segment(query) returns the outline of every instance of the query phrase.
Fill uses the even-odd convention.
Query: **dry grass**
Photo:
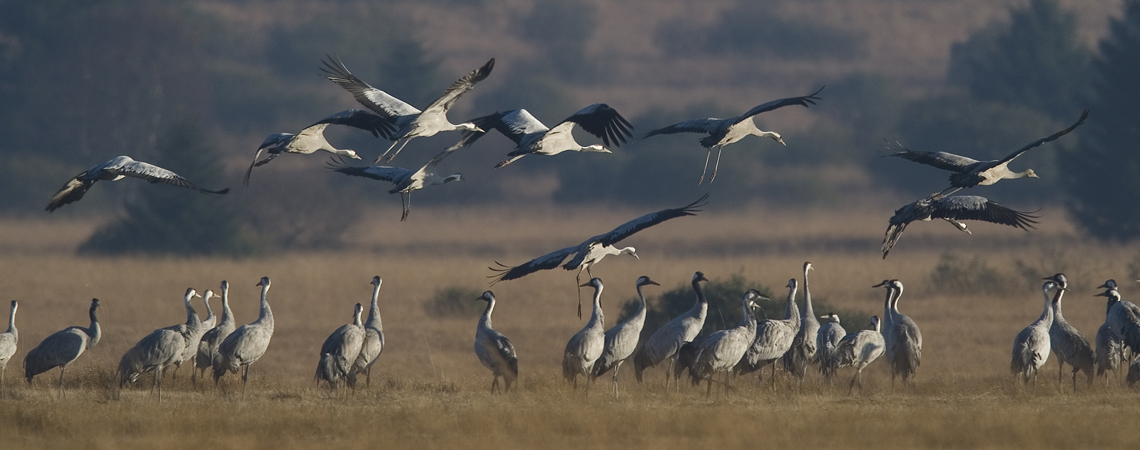
[[[568,223],[573,211],[434,211],[424,207],[403,225],[386,216],[363,222],[348,252],[293,254],[264,259],[78,258],[68,253],[90,230],[81,225],[31,221],[3,221],[8,236],[0,242],[13,255],[0,262],[4,298],[20,299],[21,344],[0,397],[0,433],[7,448],[57,448],[83,442],[94,448],[142,447],[309,448],[330,441],[352,447],[531,447],[745,445],[805,447],[1099,447],[1134,448],[1140,438],[1129,426],[1140,411],[1140,394],[1117,386],[1059,390],[1046,375],[1035,391],[1018,388],[1008,375],[1009,344],[1016,333],[1040,314],[1041,294],[1027,287],[1014,295],[957,294],[924,288],[942,250],[950,248],[967,260],[994,251],[986,263],[1007,271],[1016,257],[1040,266],[1063,265],[1072,280],[1091,287],[1110,277],[1121,279],[1137,248],[1104,246],[1076,239],[1062,219],[1030,234],[979,224],[970,237],[938,224],[915,224],[887,261],[876,255],[883,218],[857,215],[835,222],[836,213],[771,211],[759,208],[746,215],[706,213],[643,232],[630,240],[644,259],[609,259],[596,273],[609,282],[602,305],[612,306],[633,296],[632,280],[645,273],[671,287],[685,284],[695,269],[717,278],[739,273],[773,287],[796,275],[804,259],[814,262],[813,293],[845,308],[879,312],[882,291],[869,287],[884,278],[901,278],[909,287],[900,307],[921,326],[926,340],[917,389],[893,389],[881,361],[868,370],[865,393],[848,396],[841,385],[827,389],[812,375],[799,392],[782,377],[774,392],[751,377],[737,381],[737,397],[706,401],[703,389],[662,390],[660,368],[647,372],[647,384],[637,385],[627,370],[620,400],[610,397],[607,382],[576,393],[559,380],[560,353],[566,339],[584,324],[573,315],[576,301],[570,273],[549,271],[497,286],[496,328],[513,339],[521,358],[521,388],[506,397],[488,396],[489,375],[470,351],[476,317],[431,319],[421,306],[443,285],[482,289],[492,259],[514,264],[616,225],[637,212],[611,210],[584,226]],[[147,392],[149,378],[114,401],[112,370],[120,355],[149,330],[182,321],[181,294],[188,285],[204,290],[227,278],[238,323],[250,322],[256,315],[257,279],[265,274],[275,280],[270,296],[277,322],[274,340],[264,358],[253,366],[247,399],[241,399],[239,379],[230,375],[220,390],[193,391],[183,370],[160,405]],[[381,300],[388,344],[370,386],[345,399],[311,384],[319,345],[330,331],[349,319],[353,303],[367,301],[375,273],[385,277]],[[100,297],[105,339],[73,366],[64,400],[52,389],[55,372],[39,377],[31,388],[18,380],[22,356],[45,336],[66,326],[84,323],[89,298]],[[1103,319],[1103,302],[1077,289],[1067,299],[1066,318],[1091,337]]]

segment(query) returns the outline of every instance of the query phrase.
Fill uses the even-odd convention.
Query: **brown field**
[[[1040,314],[1041,294],[1009,267],[1017,260],[1041,269],[1040,277],[1063,269],[1074,283],[1065,316],[1090,338],[1103,320],[1103,303],[1092,288],[1109,277],[1124,281],[1138,249],[1083,241],[1052,207],[1047,222],[1031,233],[980,223],[969,237],[939,223],[914,224],[885,262],[877,254],[885,216],[819,211],[792,212],[755,207],[747,214],[708,212],[651,229],[629,239],[643,259],[609,258],[595,274],[607,281],[603,308],[633,297],[632,280],[645,273],[664,284],[649,295],[687,283],[695,269],[716,280],[737,273],[775,288],[797,275],[804,259],[813,261],[812,295],[847,309],[881,313],[882,291],[869,287],[885,278],[900,278],[908,288],[899,307],[921,326],[926,341],[916,389],[892,388],[882,359],[867,369],[864,393],[846,394],[847,368],[834,388],[825,387],[813,373],[799,390],[780,374],[775,392],[752,377],[737,380],[736,396],[709,400],[702,389],[663,390],[661,368],[648,371],[646,384],[637,385],[627,367],[619,400],[610,396],[608,378],[588,390],[573,390],[560,380],[560,354],[567,338],[585,323],[574,316],[575,294],[571,273],[550,271],[496,286],[495,327],[512,339],[520,355],[521,387],[503,397],[488,395],[490,377],[471,351],[476,317],[435,319],[421,308],[437,289],[450,285],[482,290],[491,260],[517,263],[607,229],[640,212],[624,210],[593,214],[589,224],[571,222],[577,210],[416,210],[406,225],[389,215],[363,220],[342,252],[295,253],[261,259],[94,258],[73,256],[72,249],[92,231],[92,225],[34,220],[2,220],[2,300],[18,299],[21,340],[0,396],[0,435],[4,448],[60,448],[81,443],[90,448],[310,448],[321,445],[435,448],[597,447],[672,448],[715,445],[781,447],[1136,448],[1140,440],[1133,424],[1140,409],[1140,392],[1116,386],[1057,388],[1052,360],[1036,390],[1020,388],[1008,374],[1010,344],[1015,334]],[[270,295],[277,327],[268,353],[253,366],[246,399],[242,398],[239,377],[227,376],[220,391],[208,386],[195,392],[184,369],[160,403],[149,394],[149,376],[114,400],[114,368],[120,355],[150,330],[183,321],[182,294],[188,285],[203,291],[229,279],[232,304],[239,325],[256,318],[257,280],[265,274],[274,280]],[[388,345],[374,371],[375,384],[343,399],[311,382],[319,346],[330,331],[349,320],[352,304],[368,300],[372,275],[385,277],[380,303]],[[22,356],[46,335],[70,325],[86,325],[86,305],[92,296],[102,299],[103,340],[69,369],[66,398],[60,398],[53,383],[58,371],[39,376],[31,387],[20,380]],[[941,292],[928,285],[930,274],[946,248],[968,260],[980,254],[1013,285],[1005,293],[987,295]],[[844,323],[849,331],[864,325]]]

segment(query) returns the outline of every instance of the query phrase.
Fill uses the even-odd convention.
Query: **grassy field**
[[[908,286],[899,308],[918,323],[924,334],[923,362],[915,389],[892,388],[884,362],[875,362],[865,375],[865,392],[846,395],[847,368],[834,388],[823,385],[815,373],[801,387],[779,374],[775,391],[751,377],[739,379],[732,398],[706,399],[702,389],[664,390],[662,369],[651,369],[640,386],[627,370],[617,400],[610,394],[608,377],[589,389],[571,390],[560,378],[561,351],[567,339],[585,323],[577,318],[572,274],[552,270],[496,286],[495,327],[513,340],[520,356],[520,388],[505,397],[488,395],[490,377],[471,350],[477,316],[432,318],[422,307],[438,290],[449,286],[483,290],[492,260],[516,264],[614,226],[641,212],[624,210],[592,215],[591,224],[573,224],[574,210],[416,211],[408,223],[399,225],[390,215],[362,221],[341,251],[295,253],[260,259],[74,257],[71,251],[92,229],[92,225],[32,220],[3,220],[2,300],[19,299],[20,348],[10,364],[0,399],[0,435],[4,448],[121,447],[310,448],[316,445],[453,448],[578,447],[682,447],[701,445],[820,447],[1135,448],[1140,439],[1133,426],[1140,408],[1140,393],[1114,384],[1057,388],[1055,362],[1050,360],[1036,389],[1020,388],[1007,373],[1012,337],[1041,314],[1042,296],[1029,278],[1064,271],[1074,283],[1065,308],[1066,318],[1091,338],[1104,318],[1103,299],[1091,296],[1106,278],[1121,280],[1125,299],[1133,289],[1128,270],[1138,251],[1134,246],[1109,246],[1081,240],[1057,213],[1032,233],[979,223],[970,237],[939,223],[913,225],[886,261],[877,253],[885,217],[829,212],[790,212],[757,208],[746,214],[708,212],[651,229],[629,239],[643,259],[610,258],[594,273],[605,280],[604,309],[634,297],[633,280],[644,273],[664,284],[645,290],[649,296],[686,284],[696,269],[715,280],[738,274],[779,291],[807,259],[813,262],[812,295],[844,309],[880,313],[883,290],[869,287],[885,278],[899,278]],[[150,375],[115,399],[114,367],[122,353],[150,330],[184,321],[182,294],[188,285],[203,291],[229,279],[233,311],[239,324],[255,319],[259,277],[274,279],[269,296],[276,318],[275,335],[266,355],[252,367],[246,399],[237,376],[227,376],[217,391],[210,385],[195,391],[183,369],[161,403],[149,395]],[[388,345],[373,372],[373,384],[345,398],[312,384],[320,343],[334,329],[349,320],[354,302],[368,302],[372,275],[385,277],[380,302]],[[53,389],[57,370],[40,376],[31,387],[20,379],[23,355],[45,336],[69,325],[87,325],[86,308],[91,297],[100,297],[104,339],[68,369],[66,398]],[[992,273],[990,285],[960,290],[930,281],[946,250],[961,258],[957,268]],[[850,332],[865,324],[843,323]]]

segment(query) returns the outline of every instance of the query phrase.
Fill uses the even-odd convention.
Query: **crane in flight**
[[[940,193],[935,193],[928,197],[906,205],[896,210],[894,215],[890,218],[881,249],[884,259],[900,238],[907,225],[915,221],[929,221],[933,219],[944,219],[966,234],[972,234],[961,220],[980,220],[1010,226],[1028,231],[1039,217],[1032,214],[1011,209],[979,196],[953,196],[947,197]]]
[[[127,177],[137,178],[152,183],[162,183],[190,189],[200,193],[221,195],[229,192],[228,188],[217,191],[203,189],[187,179],[167,169],[141,161],[137,161],[128,156],[117,156],[92,167],[70,179],[50,200],[45,210],[51,212],[67,204],[78,201],[84,196],[88,189],[98,181],[103,180],[117,181]]]

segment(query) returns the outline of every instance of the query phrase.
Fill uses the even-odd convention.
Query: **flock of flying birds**
[[[643,276],[635,284],[641,303],[635,315],[606,332],[600,302],[603,285],[590,269],[607,255],[637,255],[635,248],[615,245],[636,232],[671,219],[694,215],[707,203],[707,194],[688,205],[647,214],[580,243],[554,251],[514,267],[497,263],[491,285],[555,267],[577,271],[577,286],[594,288],[593,311],[588,324],[567,343],[563,367],[565,377],[576,385],[578,374],[593,379],[613,369],[615,395],[618,371],[625,360],[632,358],[639,381],[643,370],[669,359],[666,385],[688,369],[693,385],[707,379],[710,394],[715,374],[725,372],[725,390],[729,387],[728,373],[747,374],[778,363],[802,380],[808,366],[815,364],[828,381],[839,367],[857,367],[850,389],[861,382],[861,370],[884,353],[890,362],[892,375],[911,383],[921,358],[922,337],[915,323],[896,309],[904,287],[898,280],[886,280],[875,286],[887,288],[884,316],[873,318],[872,329],[846,334],[834,313],[817,318],[812,308],[807,279],[811,264],[804,263],[804,305],[802,313],[795,303],[796,279],[789,280],[786,318],[775,320],[762,319],[753,312],[757,301],[770,300],[750,290],[740,302],[745,317],[737,327],[698,337],[708,308],[700,282],[708,280],[698,271],[691,280],[698,299],[692,309],[655,332],[645,343],[638,342],[646,313],[642,287],[659,283]],[[568,151],[609,153],[632,137],[633,126],[606,103],[589,104],[550,129],[524,109],[492,113],[455,125],[445,115],[460,97],[492,73],[494,59],[454,82],[441,96],[422,111],[357,78],[339,58],[329,56],[321,68],[327,78],[347,91],[368,110],[350,109],[325,117],[297,133],[273,133],[259,146],[242,182],[248,186],[253,170],[286,153],[311,154],[322,150],[336,156],[329,164],[331,171],[393,183],[391,194],[400,193],[403,205],[402,222],[408,218],[412,191],[463,179],[461,174],[438,176],[435,168],[452,153],[471,144],[493,128],[517,144],[495,168],[502,168],[529,154],[553,156]],[[119,367],[121,386],[134,381],[142,372],[153,371],[160,398],[162,369],[189,361],[197,373],[212,367],[215,383],[226,373],[243,369],[243,383],[250,365],[263,355],[273,331],[273,316],[266,298],[271,280],[262,278],[261,315],[256,322],[235,328],[228,304],[228,285],[222,281],[223,314],[219,324],[208,304],[213,291],[206,291],[207,318],[201,321],[189,302],[198,292],[189,288],[184,297],[187,323],[155,330],[124,355]],[[1000,160],[982,161],[948,153],[912,151],[895,142],[891,155],[950,171],[950,187],[895,210],[880,249],[885,259],[909,223],[942,218],[968,234],[964,220],[981,220],[1029,230],[1038,216],[1014,210],[979,196],[951,195],[964,188],[991,185],[1001,180],[1037,176],[1032,170],[1013,172],[1007,164],[1027,151],[1070,133],[1087,120],[1086,110],[1075,124],[1050,136],[1032,142]],[[368,372],[385,345],[376,302],[382,280],[376,276],[368,321],[362,321],[363,306],[356,304],[353,323],[338,328],[322,347],[316,378],[332,387],[355,384],[356,375]],[[713,148],[719,151],[709,182],[715,180],[723,147],[751,135],[784,142],[779,133],[759,130],[751,118],[785,106],[814,106],[823,87],[811,94],[766,102],[730,119],[703,118],[684,121],[647,132],[636,139],[674,133],[706,133],[699,143],[708,151],[698,185],[704,181]],[[392,161],[412,139],[450,131],[462,131],[462,138],[415,170],[386,165],[350,166],[345,159],[362,159],[356,151],[334,147],[323,135],[328,125],[345,125],[393,142],[373,163]],[[207,194],[224,195],[229,189],[207,190],[169,170],[119,155],[72,178],[52,197],[46,209],[50,212],[80,199],[96,181],[129,177],[175,185]],[[90,307],[91,327],[72,327],[50,336],[25,357],[26,378],[59,366],[62,390],[64,368],[100,338],[96,298]],[[1048,357],[1049,345],[1041,352],[1041,330],[1065,325],[1059,303],[1067,284],[1060,273],[1045,284],[1046,312],[1015,342],[1013,370],[1028,381]],[[498,378],[504,378],[507,391],[518,375],[517,356],[510,341],[490,326],[495,296],[490,290],[479,298],[488,303],[478,325],[474,352],[493,373],[492,393],[499,390]],[[1121,299],[1112,281],[1106,284],[1110,318],[1114,310],[1123,311],[1118,327],[1107,326],[1116,349],[1140,347],[1140,309]],[[8,334],[0,334],[0,372],[15,350],[16,332],[14,321],[17,304],[13,300]],[[1092,367],[1083,359],[1073,360],[1054,339],[1053,348],[1062,364],[1069,362],[1076,371]],[[571,133],[576,125],[605,144],[581,146]],[[583,270],[591,279],[582,285]],[[1117,349],[1117,365],[1125,356]]]

